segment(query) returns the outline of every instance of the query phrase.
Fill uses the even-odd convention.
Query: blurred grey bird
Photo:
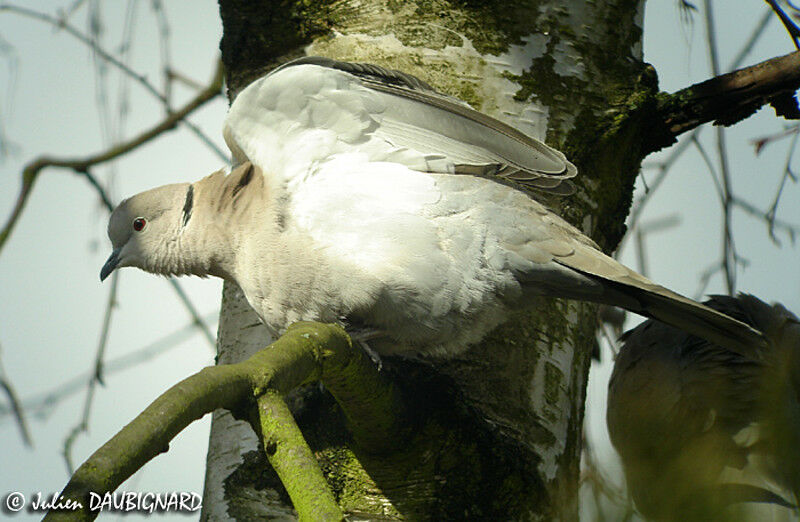
[[[622,459],[629,489],[638,509],[651,520],[716,520],[731,503],[768,502],[788,506],[784,496],[796,505],[800,491],[800,320],[779,304],[769,305],[750,295],[741,294],[737,298],[716,295],[704,304],[761,330],[769,343],[761,352],[737,353],[656,321],[649,320],[623,335],[623,345],[617,357],[609,385],[607,408],[607,424],[612,442]],[[733,470],[744,470],[750,485],[727,478]],[[765,487],[752,485],[753,478]]]
[[[233,102],[222,132],[238,166],[229,175],[221,170],[197,182],[163,186],[124,200],[111,215],[108,231],[114,250],[101,272],[102,280],[118,267],[134,266],[160,275],[214,275],[236,282],[264,323],[278,335],[297,319],[364,325],[376,334],[369,344],[377,353],[422,353],[451,355],[478,341],[507,317],[508,309],[525,306],[537,295],[580,299],[615,305],[664,321],[742,352],[762,342],[759,333],[746,325],[656,285],[601,252],[595,243],[534,199],[530,190],[565,194],[576,169],[560,152],[431,88],[413,76],[375,66],[308,57],[283,66],[246,87]]]

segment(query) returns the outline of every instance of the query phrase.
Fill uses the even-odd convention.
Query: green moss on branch
[[[301,521],[318,521],[322,522],[343,520],[343,513],[337,504],[314,456],[298,427],[284,400],[277,392],[267,391],[258,398],[259,424],[263,446],[270,463],[280,478],[289,495]]]
[[[240,363],[206,368],[175,385],[159,397],[135,419],[98,450],[76,471],[62,493],[63,498],[80,502],[84,509],[77,511],[51,511],[45,520],[93,520],[98,513],[89,511],[89,493],[103,494],[114,490],[149,460],[168,449],[169,442],[193,421],[219,408],[238,411],[259,400],[259,424],[267,451],[274,463],[301,516],[309,520],[333,520],[342,514],[331,507],[332,496],[308,447],[280,397],[303,384],[328,379],[343,409],[357,428],[356,441],[363,441],[365,449],[388,447],[379,439],[397,440],[391,430],[399,429],[403,422],[389,418],[395,413],[404,411],[398,394],[386,378],[364,360],[364,356],[353,348],[349,338],[340,326],[315,323],[297,323],[289,328],[285,335],[247,360]],[[323,499],[307,502],[308,494]]]

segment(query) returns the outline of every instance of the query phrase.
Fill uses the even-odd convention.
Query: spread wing
[[[559,193],[570,192],[569,184],[563,181],[576,175],[576,168],[558,151],[504,123],[476,111],[463,102],[439,93],[414,76],[368,64],[348,63],[317,57],[307,57],[289,63],[252,83],[237,96],[228,114],[223,133],[237,163],[249,160],[266,171],[289,180],[298,180],[312,174],[316,166],[341,154],[360,154],[369,162],[395,162],[421,172],[467,174],[511,180],[525,187]]]

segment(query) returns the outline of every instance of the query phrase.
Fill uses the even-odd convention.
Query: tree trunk
[[[641,60],[643,2],[627,0],[565,1],[403,1],[388,0],[288,1],[219,0],[224,32],[221,45],[231,98],[248,83],[282,62],[306,53],[350,61],[371,62],[414,74],[435,87],[560,149],[578,166],[577,195],[546,202],[610,252],[622,237],[635,177],[643,155],[642,138],[645,118],[624,117],[654,101],[656,75]],[[349,513],[409,520],[490,519],[576,519],[582,421],[588,370],[597,319],[594,305],[544,298],[512,316],[485,340],[454,359],[417,361],[384,359],[384,369],[405,391],[416,418],[399,450],[387,455],[370,455],[352,444],[336,403],[318,387],[300,391],[292,402],[293,410],[343,509]],[[289,517],[292,507],[266,462],[249,427],[218,411],[212,426],[203,519]],[[221,361],[237,360],[241,353],[267,345],[270,340],[238,290],[226,284],[220,330]]]

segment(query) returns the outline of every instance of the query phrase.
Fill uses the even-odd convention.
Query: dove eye
[[[134,230],[138,232],[142,231],[145,227],[146,223],[145,219],[141,217],[136,217],[138,218],[135,218],[132,225]]]

